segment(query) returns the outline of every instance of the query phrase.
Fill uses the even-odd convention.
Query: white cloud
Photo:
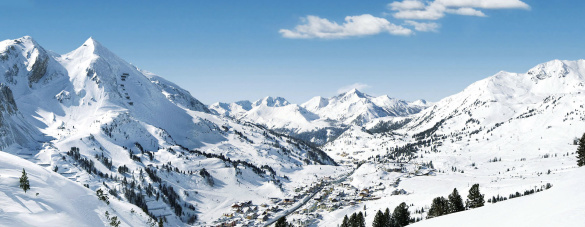
[[[406,20],[405,23],[414,27],[415,30],[423,32],[438,32],[438,28],[441,26],[439,24],[431,22],[429,23],[418,22],[409,20]]]
[[[471,8],[459,8],[457,9],[447,9],[446,12],[454,14],[470,16],[485,17],[487,16],[481,11]]]
[[[361,91],[365,89],[370,88],[371,86],[366,84],[360,83],[356,83],[349,85],[339,88],[337,91],[338,94],[345,93],[354,89],[360,90]]]
[[[530,6],[519,0],[441,0],[429,1],[426,5],[422,2],[417,0],[405,0],[401,1],[396,1],[387,5],[393,12],[394,10],[393,16],[398,19],[421,20],[438,20],[445,16],[446,13],[472,16],[485,17],[486,15],[478,9],[524,9],[529,10]],[[420,4],[423,4],[422,8]]]
[[[400,35],[407,36],[413,34],[412,30],[389,22],[389,21],[383,18],[375,17],[369,14],[364,14],[357,16],[346,16],[343,24],[339,24],[317,16],[309,16],[302,18],[303,24],[297,25],[293,30],[286,29],[282,29],[278,32],[284,37],[289,38],[303,39],[316,38],[332,39],[339,38],[343,38],[355,36],[362,36],[380,34],[378,33],[386,32],[393,35]]]
[[[443,17],[444,17],[444,13],[446,9],[443,5],[437,4],[432,4],[427,6],[423,9],[415,10],[399,10],[395,13],[392,15],[396,18],[400,19],[429,20],[437,20]]]
[[[434,1],[447,7],[464,8],[472,8],[493,9],[530,9],[530,6],[523,2],[519,0],[437,0]]]
[[[329,39],[337,39],[341,38],[365,36],[383,33],[406,36],[414,34],[414,30],[421,32],[438,32],[440,25],[437,23],[427,21],[435,21],[441,19],[447,14],[454,14],[466,16],[487,17],[483,10],[520,9],[529,10],[530,6],[521,0],[399,0],[391,2],[387,6],[389,11],[382,14],[386,17],[392,16],[396,19],[404,20],[405,27],[391,23],[388,19],[373,16],[370,14],[366,14],[355,16],[347,16],[342,24],[323,18],[316,16],[307,16],[301,19],[303,22],[292,29],[280,29],[279,32],[284,38],[299,39],[310,39],[314,38]],[[427,22],[412,21],[414,20],[426,20]]]
[[[416,0],[405,0],[401,2],[395,1],[397,2],[393,2],[388,5],[390,9],[397,11],[402,10],[413,10],[422,9],[426,6],[425,5],[423,2]]]

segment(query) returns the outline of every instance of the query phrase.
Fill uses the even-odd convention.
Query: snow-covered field
[[[98,199],[95,192],[73,181],[33,163],[18,157],[0,151],[0,226],[103,226],[108,225],[110,221],[105,217],[106,210],[110,218],[117,217],[121,222],[121,226],[148,226],[155,223],[136,206],[110,197],[109,205]],[[30,189],[25,193],[19,186],[19,179],[22,175],[23,168],[26,172],[30,183]]]
[[[414,226],[512,226],[583,226],[583,210],[585,210],[585,197],[582,190],[585,185],[585,169],[581,168],[577,170],[559,174],[554,179],[554,187],[548,190],[535,194],[471,210],[435,218],[412,225]]]

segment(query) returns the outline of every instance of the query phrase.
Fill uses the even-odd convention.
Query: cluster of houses
[[[278,212],[282,210],[279,205],[273,204],[272,206],[265,203],[260,205],[256,205],[251,201],[246,201],[242,202],[238,202],[231,205],[231,213],[226,213],[219,219],[215,221],[216,226],[228,227],[229,226],[254,226],[260,223],[268,221],[272,216],[273,214]]]
[[[334,179],[328,177],[324,177],[319,181],[308,186],[300,187],[294,189],[294,194],[287,198],[269,198],[269,204],[264,203],[256,206],[252,201],[248,201],[238,202],[231,205],[231,212],[225,214],[220,218],[214,222],[218,226],[257,226],[269,220],[270,219],[278,216],[277,214],[287,209],[300,202],[319,191],[326,182]]]
[[[384,186],[359,189],[347,183],[340,183],[338,184],[334,184],[327,186],[312,198],[312,200],[296,211],[293,219],[292,220],[295,225],[302,226],[310,225],[315,218],[318,218],[320,212],[331,212],[348,206],[352,206],[360,203],[364,201],[381,199],[378,197],[373,195],[374,192],[384,190]]]
[[[353,206],[366,201],[380,199],[378,192],[386,191],[388,186],[395,189],[389,193],[392,195],[408,194],[405,190],[396,188],[400,182],[399,178],[395,183],[387,186],[382,184],[361,188],[357,188],[349,183],[351,178],[342,182],[330,177],[323,177],[316,183],[309,185],[295,188],[293,194],[286,198],[269,198],[270,202],[257,205],[250,201],[237,202],[231,205],[231,212],[225,214],[219,219],[215,221],[216,226],[258,226],[268,221],[277,217],[284,212],[294,208],[296,211],[287,219],[296,226],[308,226],[313,224],[321,216],[320,212],[331,212],[349,206]],[[387,172],[393,172],[408,173],[408,176],[433,175],[433,169],[418,166],[415,171],[410,171],[403,166],[398,167],[394,166],[385,166],[380,169]],[[304,204],[298,209],[295,207]]]
[[[394,190],[390,191],[391,195],[409,194],[405,190],[397,188],[399,181],[396,181],[395,184],[387,185],[382,184],[361,188],[357,188],[349,183],[351,179],[338,183],[334,183],[332,182],[326,186],[301,208],[294,212],[288,220],[296,226],[309,226],[314,224],[322,212],[330,212],[350,206],[358,205],[365,201],[376,200],[380,199],[379,194],[387,190],[387,186]],[[397,167],[399,168],[395,168],[383,169],[388,172],[403,172],[407,169]],[[303,188],[298,188],[295,192],[303,192]]]
[[[311,192],[315,192],[316,187],[308,187],[308,189],[297,194],[290,198],[270,198],[270,205],[265,203],[258,205],[256,205],[251,201],[238,202],[231,205],[231,213],[226,213],[219,219],[215,221],[217,227],[240,226],[256,226],[265,222],[274,217],[278,213],[289,207],[297,202],[301,200]]]

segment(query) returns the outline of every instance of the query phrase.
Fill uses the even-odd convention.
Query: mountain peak
[[[84,45],[91,46],[99,45],[99,41],[98,43],[93,37],[89,37],[84,43]]]
[[[73,51],[65,55],[80,56],[89,56],[94,55],[111,59],[112,58],[118,59],[118,57],[108,49],[92,37],[90,37],[79,47]]]
[[[337,97],[341,98],[345,97],[346,98],[351,97],[355,97],[353,96],[360,98],[368,98],[368,95],[361,92],[358,89],[354,88],[344,93],[339,94]]]
[[[27,35],[17,39],[15,40],[22,42],[31,42],[36,43],[32,37]]]
[[[367,95],[360,91],[356,88],[353,89],[345,93],[347,95],[352,95],[354,94],[358,96],[359,97],[366,97]]]
[[[329,103],[329,99],[324,98],[320,96],[317,96],[310,99],[310,100],[306,102],[301,105],[302,107],[310,110],[311,111],[315,111],[328,105]]]
[[[354,94],[352,93],[359,94],[364,94],[357,89],[358,88],[354,88],[346,92],[346,94]]]
[[[264,98],[255,102],[254,105],[254,106],[265,105],[271,107],[278,107],[285,106],[290,104],[287,100],[281,97],[274,97],[268,96]]]
[[[18,47],[16,48],[25,49],[29,49],[31,50],[35,48],[43,49],[40,46],[32,37],[28,36],[23,36],[23,37],[12,40],[5,40],[0,42],[0,48],[4,50],[11,46],[13,46],[18,45],[22,47]]]
[[[91,50],[94,54],[99,55],[112,55],[112,52],[110,51],[106,48],[100,43],[92,37],[91,37],[87,39],[81,47],[84,47],[88,49],[86,50]]]
[[[421,106],[425,106],[429,104],[428,103],[427,101],[423,99],[419,99],[419,100],[414,101],[410,104]]]
[[[540,64],[531,69],[526,73],[531,76],[535,79],[541,80],[552,77],[564,77],[568,72],[567,64],[563,61],[556,59],[551,61]]]

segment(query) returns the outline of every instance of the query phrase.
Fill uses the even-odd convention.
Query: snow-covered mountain
[[[585,60],[567,61],[554,60],[537,66],[531,69],[526,73],[518,73],[500,72],[495,75],[474,83],[459,93],[443,99],[417,114],[401,118],[380,118],[370,122],[365,126],[365,130],[375,133],[392,133],[401,135],[402,144],[413,143],[436,147],[456,146],[456,149],[469,146],[469,144],[480,143],[496,150],[508,141],[497,139],[506,135],[518,135],[518,141],[533,144],[529,140],[556,137],[572,138],[580,135],[582,128],[584,106],[580,104],[585,101],[582,94],[585,90]]]
[[[324,99],[320,97],[316,97],[301,105],[308,110],[317,114],[321,118],[328,119],[348,125],[356,125],[360,126],[374,119],[382,117],[395,117],[406,116],[417,113],[426,108],[426,101],[420,100],[410,103],[402,100],[391,98],[386,95],[375,97],[370,96],[361,92],[356,89],[353,89],[347,92],[328,99]]]
[[[277,131],[289,134],[302,139],[320,145],[337,137],[351,125],[361,126],[375,119],[407,116],[417,113],[429,106],[424,100],[418,100],[410,103],[403,100],[391,98],[386,95],[377,97],[373,97],[354,89],[345,93],[329,98],[315,97],[300,105],[292,104],[280,97],[275,98],[269,97],[253,102],[247,101],[241,101],[233,103],[214,103],[208,107],[215,113],[246,121],[257,123]]]
[[[479,143],[483,145],[483,149],[500,150],[512,141],[504,139],[504,136],[516,136],[514,143],[525,148],[529,148],[543,152],[559,145],[552,143],[545,144],[533,142],[545,140],[559,141],[580,136],[585,125],[585,110],[582,104],[585,100],[582,94],[585,90],[585,60],[567,61],[554,60],[537,66],[522,74],[502,72],[473,84],[460,93],[446,98],[442,100],[413,118],[403,129],[398,131],[402,133],[410,133],[416,141],[430,143],[438,147],[452,147],[458,149],[469,144]]]
[[[548,209],[535,208],[541,205],[545,207],[556,198],[561,202],[571,200],[562,193],[573,191],[569,188],[581,184],[572,182],[570,176],[576,167],[574,140],[585,134],[585,60],[567,61],[555,60],[538,65],[524,73],[499,72],[495,75],[474,83],[459,93],[443,99],[417,114],[405,117],[379,118],[371,121],[363,127],[352,127],[334,140],[324,145],[323,149],[340,163],[366,162],[354,173],[352,184],[358,188],[374,188],[394,182],[393,190],[404,190],[407,195],[395,196],[387,188],[374,194],[379,200],[364,203],[357,208],[351,206],[328,214],[318,224],[332,227],[345,215],[360,211],[362,207],[367,207],[367,213],[371,214],[388,207],[393,208],[401,202],[410,204],[411,215],[417,218],[426,218],[426,212],[419,213],[421,209],[428,211],[432,200],[439,196],[445,196],[456,187],[464,198],[471,184],[478,183],[487,200],[499,195],[508,198],[510,194],[541,188],[547,183],[552,183],[553,189],[539,194],[486,205],[487,207],[450,215],[426,222],[421,222],[420,226],[440,226],[444,225],[461,226],[469,225],[489,226],[496,217],[511,221],[500,224],[504,226],[528,226],[537,222],[524,223],[520,220],[532,212],[519,212],[519,217],[499,215],[506,211],[529,208],[539,214],[545,215]],[[575,223],[574,210],[581,207],[572,202],[565,212],[550,212],[550,219],[566,219],[568,224]],[[386,163],[399,164],[400,173],[393,172]],[[423,171],[432,164],[432,173],[427,175]],[[369,215],[365,223],[372,223],[374,215]],[[493,218],[489,221],[482,222],[485,218]],[[326,222],[336,222],[330,225]]]
[[[268,196],[284,196],[290,189],[291,176],[311,165],[328,165],[335,169],[336,163],[322,151],[301,141],[269,130],[251,123],[241,123],[228,118],[212,114],[208,108],[180,87],[158,76],[131,65],[91,38],[74,51],[63,55],[48,52],[29,36],[0,42],[0,110],[0,146],[4,152],[14,154],[60,174],[93,190],[104,187],[121,202],[134,204],[142,209],[136,211],[155,218],[165,217],[170,225],[180,225],[209,222],[218,218],[234,202],[253,199],[257,202],[268,201]],[[277,99],[257,104],[276,106],[289,104]],[[238,190],[247,191],[243,194],[233,193]]]

